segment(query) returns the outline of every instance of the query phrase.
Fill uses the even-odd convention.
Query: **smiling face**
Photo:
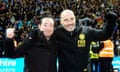
[[[39,26],[40,30],[43,31],[43,35],[44,34],[46,38],[50,38],[54,31],[54,20],[52,18],[46,17],[41,20],[41,24]]]
[[[60,18],[61,16],[60,24],[61,22],[61,24],[64,28],[65,29],[68,31],[73,31],[75,29],[76,23],[76,19],[74,14],[73,11],[69,10],[64,10],[61,14]]]

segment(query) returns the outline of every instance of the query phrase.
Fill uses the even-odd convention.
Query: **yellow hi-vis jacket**
[[[114,45],[112,41],[110,40],[105,40],[107,41],[103,41],[104,45],[104,47],[99,53],[99,57],[114,57]]]
[[[92,41],[90,47],[90,53],[89,51],[90,55],[90,58],[93,59],[98,59],[99,58],[99,54],[98,53],[94,53],[92,50],[92,45],[96,45],[96,42]]]

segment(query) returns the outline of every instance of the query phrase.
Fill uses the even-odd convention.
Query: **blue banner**
[[[11,59],[7,58],[0,58],[0,72],[23,72],[24,66],[24,58]]]
[[[114,69],[116,69],[120,70],[120,57],[119,56],[115,56],[113,59],[112,64]]]

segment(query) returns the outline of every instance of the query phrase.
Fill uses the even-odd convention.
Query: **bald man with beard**
[[[76,19],[75,15],[72,10],[67,9],[63,11],[62,12],[60,16],[60,25],[55,32],[56,38],[58,42],[57,46],[58,50],[59,66],[59,72],[87,72],[88,70],[87,71],[87,66],[89,62],[88,59],[89,61],[89,48],[91,41],[102,41],[107,39],[111,36],[116,23],[117,17],[116,13],[110,12],[105,16],[105,21],[106,19],[103,29],[97,29],[85,26],[83,26],[80,24],[76,24]]]

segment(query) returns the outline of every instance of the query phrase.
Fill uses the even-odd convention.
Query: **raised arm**
[[[102,29],[101,29],[87,28],[89,29],[88,32],[89,30],[88,34],[91,39],[91,40],[98,41],[98,40],[101,41],[105,40],[111,37],[112,34],[115,26],[116,24],[117,19],[117,15],[113,12],[109,12],[105,17],[105,23]]]
[[[34,31],[32,31],[29,33],[27,39],[26,37],[16,49],[13,42],[14,33],[14,29],[13,31],[9,31],[9,28],[7,33],[6,31],[5,47],[6,45],[5,49],[6,47],[6,53],[7,57],[13,58],[22,57],[25,55],[27,49],[27,47],[28,49],[31,44],[33,39],[34,33]]]

